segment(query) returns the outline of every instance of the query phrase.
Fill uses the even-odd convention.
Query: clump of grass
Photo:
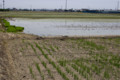
[[[7,32],[21,32],[25,29],[22,27],[10,26],[8,27],[7,28]]]
[[[3,22],[5,27],[9,27],[10,25],[10,24],[7,20],[3,19]]]
[[[10,24],[7,20],[3,19],[4,26],[6,27],[6,31],[9,32],[22,32],[24,29],[24,27],[20,27],[12,25],[10,25]]]

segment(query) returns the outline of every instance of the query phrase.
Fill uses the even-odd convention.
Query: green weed
[[[24,29],[24,27],[20,27],[12,25],[10,25],[10,24],[7,20],[3,19],[4,26],[6,27],[8,33],[9,32],[22,32]]]

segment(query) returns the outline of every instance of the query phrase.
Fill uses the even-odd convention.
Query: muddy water
[[[29,19],[17,18],[12,19],[14,20],[9,20],[9,21],[12,25],[21,26],[25,28],[24,33],[28,33],[37,35],[42,36],[93,36],[110,35],[120,35],[120,19]]]

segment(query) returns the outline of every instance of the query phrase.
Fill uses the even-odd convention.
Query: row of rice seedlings
[[[110,61],[108,60],[108,56],[105,53],[104,55],[96,54],[93,58],[95,58],[95,61],[97,61],[97,64],[94,64],[94,63],[91,64],[91,70],[96,73],[97,75],[100,75],[102,69],[103,70],[105,67],[107,67],[107,64],[110,64],[107,61]],[[109,79],[110,78],[110,76],[107,70],[104,72],[103,76],[104,78]],[[111,71],[113,69],[112,66],[109,65],[108,67],[111,68]],[[98,65],[97,65],[99,63],[99,68]],[[95,63],[96,63],[96,62]],[[106,66],[105,65],[106,65]]]
[[[29,65],[29,70],[31,75],[34,80],[36,80],[36,78],[33,72],[32,66],[31,68]]]
[[[29,44],[33,50],[35,54],[38,58],[40,60],[41,60],[39,55],[37,54],[36,50],[32,44]]]
[[[91,70],[88,66],[84,65],[85,64],[81,62],[81,63],[76,62],[76,66],[77,65],[87,73],[91,76],[92,76],[92,74]]]
[[[79,77],[66,66],[66,60],[64,61],[59,61],[59,64],[63,67],[64,67],[67,73],[73,75],[71,76],[75,79],[73,80],[79,80]]]
[[[71,64],[71,67],[75,70],[81,75],[88,80],[89,78],[90,80],[90,78],[87,73],[84,72],[84,70],[80,69],[77,65],[73,64]]]
[[[63,67],[65,67],[67,62],[66,60],[62,61],[59,61],[59,64]]]
[[[77,62],[76,60],[75,65],[78,65],[76,66],[80,67],[81,73],[83,72],[83,74],[89,75],[87,76],[91,78],[93,74],[92,73],[91,68],[87,66],[82,62]],[[85,75],[82,76],[87,77]]]
[[[31,45],[30,43],[31,47],[36,54],[36,50],[32,44]]]
[[[51,65],[52,63],[52,65],[58,72],[63,78],[65,80],[69,80],[69,79],[66,75],[66,74],[62,72],[59,66],[55,64],[55,62],[51,60],[48,56],[49,55],[46,55],[41,47],[36,43],[35,43],[37,48],[40,50],[44,57],[48,60]]]
[[[111,59],[109,59],[109,63],[114,66],[118,68],[120,68],[120,56],[118,55],[111,55]]]
[[[91,74],[92,77],[92,74],[91,72],[93,72],[97,75],[100,76],[100,74],[102,70],[103,68],[104,70],[104,65],[106,64],[102,64],[100,61],[99,59],[99,61],[95,59],[91,58],[92,59],[82,59],[84,58],[81,59],[76,62],[78,66],[83,67],[85,71],[85,68],[88,68],[86,70],[88,71],[86,72],[90,74]],[[89,64],[89,67],[85,65],[83,65],[85,64],[81,62],[86,62],[87,64],[88,66]],[[90,69],[90,73],[89,72]],[[80,63],[79,64],[79,62],[80,62]],[[97,64],[94,64],[95,63]],[[82,65],[81,66],[81,64],[82,64]],[[98,67],[98,65],[99,65],[99,66]]]
[[[104,78],[110,78],[111,77],[109,73],[111,72],[112,76],[115,76],[115,78],[119,77],[117,74],[120,72],[116,72],[118,71],[120,70],[115,71],[117,70],[114,70],[115,66],[117,68],[115,69],[119,68],[118,69],[120,68],[120,59],[119,55],[114,55],[113,53],[105,54],[106,53],[102,54],[104,53],[98,53],[100,54],[96,54],[91,57],[93,59],[90,59],[94,61],[91,63],[98,63],[96,64],[88,64],[91,65],[91,70],[97,74],[98,75],[99,75],[101,71],[105,69],[109,71],[105,71],[103,75]],[[107,74],[108,77],[106,77]],[[108,70],[109,69],[111,70]]]
[[[86,49],[90,48],[88,49],[92,50],[96,50],[94,49],[99,50],[105,50],[105,47],[101,45],[98,45],[92,41],[88,41],[84,39],[80,39],[75,41],[79,44],[77,45],[80,46]]]
[[[101,70],[97,65],[92,63],[91,68],[97,75],[100,75],[101,71]]]
[[[41,69],[38,63],[35,63],[35,65],[38,71],[39,72],[42,79],[43,80],[45,80],[44,74],[41,72]]]
[[[51,71],[47,66],[47,64],[43,61],[42,60],[42,64],[46,69],[48,73],[51,77],[52,78],[54,78]]]
[[[52,54],[51,52],[50,49],[46,48],[46,46],[44,44],[43,47],[51,56]]]
[[[104,67],[107,67],[107,69],[111,69],[106,72],[105,72],[105,75],[106,75],[107,72],[109,71],[110,72],[112,71],[112,76],[120,77],[117,75],[119,72],[118,72],[120,67],[120,58],[119,55],[114,55],[114,54],[111,54],[109,53],[109,54],[100,55],[98,56],[99,57],[99,63],[102,64]],[[116,69],[118,69],[117,71],[113,69],[116,67]],[[109,75],[109,73],[107,74],[109,76],[112,77]],[[106,65],[106,66],[103,65]],[[105,77],[105,76],[104,77]],[[108,77],[109,78],[109,77]]]
[[[48,73],[51,77],[52,78],[53,78],[53,74],[52,76],[51,71],[48,67],[47,69],[47,64],[43,61],[39,58],[41,57],[36,53],[36,50],[33,46],[32,44],[31,46],[34,51],[38,56],[38,58],[41,62],[44,67],[45,67],[48,72]]]
[[[74,80],[80,80],[78,76],[67,67],[65,67],[66,72],[69,73],[73,76]]]
[[[119,55],[115,55],[108,53],[110,54],[97,54],[93,57],[97,57],[96,60],[98,60],[98,57],[100,62],[105,64],[108,63],[118,68],[120,68],[120,59]]]

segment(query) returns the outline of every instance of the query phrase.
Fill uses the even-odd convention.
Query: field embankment
[[[74,19],[72,18],[78,19],[76,18],[87,19],[120,19],[120,14],[99,14],[101,13],[96,14],[92,13],[88,13],[74,12],[46,12],[32,11],[7,11],[5,12],[0,12],[0,16],[6,18],[40,18],[40,19],[44,18],[42,19],[47,18],[71,18]]]

